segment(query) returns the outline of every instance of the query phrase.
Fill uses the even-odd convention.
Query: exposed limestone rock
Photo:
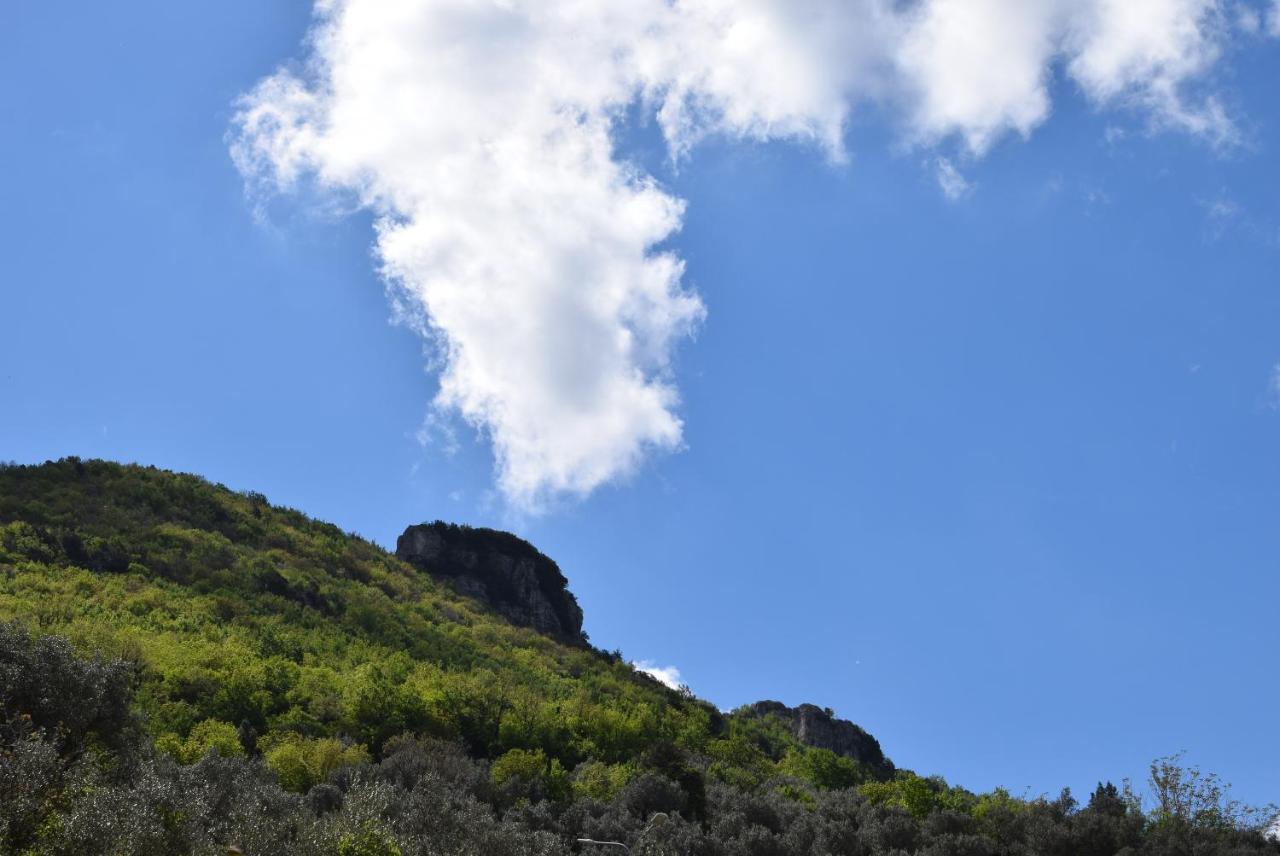
[[[894,770],[894,765],[885,757],[878,741],[859,726],[849,721],[835,718],[829,709],[823,709],[811,704],[802,704],[793,709],[779,702],[767,700],[754,703],[747,710],[748,715],[760,718],[775,717],[783,722],[798,741],[808,746],[830,750],[838,755],[858,761],[876,778],[889,778]]]
[[[396,556],[486,604],[513,623],[530,627],[550,636],[577,644],[586,642],[581,630],[583,615],[575,597],[567,588],[567,581],[555,563],[527,542],[511,534],[489,529],[461,526],[438,522],[408,527],[397,541]]]

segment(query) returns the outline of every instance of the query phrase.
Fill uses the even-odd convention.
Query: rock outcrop
[[[558,566],[529,543],[509,533],[489,529],[461,526],[438,522],[408,527],[397,541],[396,556],[450,585],[460,592],[481,601],[512,622],[574,644],[587,644],[582,628],[583,613]]]
[[[798,741],[807,746],[829,750],[839,755],[860,762],[875,778],[884,779],[891,777],[894,771],[894,764],[885,757],[878,741],[861,727],[849,721],[835,718],[831,711],[811,704],[802,704],[793,709],[779,702],[766,700],[754,703],[745,710],[746,715],[762,719],[772,717],[782,721]]]

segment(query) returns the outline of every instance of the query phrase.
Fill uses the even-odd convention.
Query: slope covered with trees
[[[252,495],[151,468],[69,459],[40,466],[0,468],[0,708],[0,853],[224,853],[234,843],[246,853],[425,854],[578,853],[578,838],[625,841],[637,852],[656,854],[1063,854],[1280,852],[1256,831],[1253,817],[1216,790],[1216,779],[1189,778],[1172,762],[1152,769],[1160,802],[1146,812],[1130,793],[1102,784],[1083,809],[1066,793],[1055,799],[981,795],[892,767],[870,736],[846,723],[839,727],[819,713],[760,704],[729,715],[635,671],[618,655],[560,642],[510,623],[369,542]],[[837,753],[805,738],[806,730],[836,734],[859,751]]]

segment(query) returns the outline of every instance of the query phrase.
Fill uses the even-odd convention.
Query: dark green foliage
[[[90,744],[108,750],[124,749],[132,744],[137,726],[136,720],[131,711],[131,685],[135,672],[131,665],[120,660],[81,659],[65,639],[49,636],[32,639],[20,624],[0,623],[0,720],[43,732],[64,754],[77,755]]]

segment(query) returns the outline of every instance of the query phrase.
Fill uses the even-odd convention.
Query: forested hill
[[[1071,798],[1019,800],[1002,791],[981,795],[894,768],[870,734],[818,707],[760,703],[729,714],[634,670],[620,655],[592,649],[577,630],[580,614],[553,562],[513,536],[432,523],[401,543],[413,565],[355,535],[193,476],[107,462],[67,459],[38,466],[0,466],[0,853],[214,854],[236,844],[245,854],[543,854],[580,852],[579,837],[626,841],[638,852],[655,854],[1114,853],[1128,846],[1132,852],[1274,852],[1238,807],[1183,786],[1160,815],[1144,812],[1131,795],[1102,785],[1083,809]],[[547,600],[534,610],[519,608],[523,591]]]
[[[38,632],[64,635],[81,648],[140,663],[139,706],[153,735],[185,739],[197,724],[211,720],[249,729],[267,741],[280,735],[345,736],[377,756],[385,740],[403,732],[462,739],[473,754],[493,759],[512,749],[540,749],[569,768],[588,758],[607,763],[628,761],[662,738],[695,743],[719,736],[725,728],[715,707],[668,689],[609,654],[564,644],[504,619],[364,539],[267,502],[261,495],[236,493],[196,477],[141,467],[70,459],[38,466],[0,469],[0,565],[0,618],[16,617]]]

